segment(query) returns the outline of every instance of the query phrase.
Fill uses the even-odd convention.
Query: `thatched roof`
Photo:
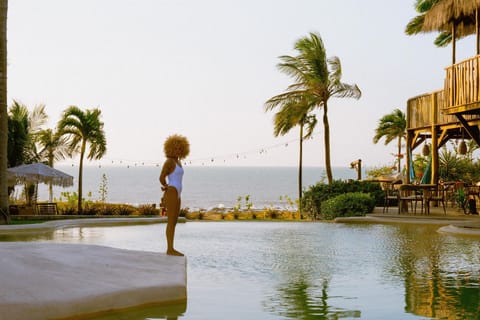
[[[476,33],[475,12],[477,8],[480,10],[480,0],[439,0],[425,15],[424,23],[422,29],[424,32],[435,31],[445,31],[450,32],[454,23],[456,26],[456,35],[460,37]]]

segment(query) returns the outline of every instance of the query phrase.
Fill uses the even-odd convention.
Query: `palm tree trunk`
[[[398,173],[402,172],[401,171],[401,144],[402,138],[403,137],[399,136],[398,141],[398,154],[397,152],[398,160]]]
[[[300,137],[299,156],[299,167],[298,180],[299,204],[298,204],[300,214],[302,211],[302,182],[303,154],[303,123],[301,123],[300,126]]]
[[[48,187],[49,193],[49,202],[53,202],[53,185],[51,181],[49,184],[49,189]],[[53,164],[54,160],[53,161],[53,156],[49,156],[48,163],[49,166],[53,168]]]
[[[7,147],[8,135],[7,100],[7,22],[8,0],[0,0],[0,223],[4,222],[9,223],[8,204],[8,194],[7,171]]]
[[[79,215],[83,213],[82,204],[82,200],[83,194],[82,190],[83,180],[83,164],[84,156],[86,148],[86,140],[83,140],[82,143],[80,155],[79,175],[78,178],[78,206],[77,210]]]
[[[327,102],[325,100],[323,108],[324,113],[323,114],[324,135],[325,155],[325,164],[327,179],[330,185],[333,181],[333,176],[331,167],[330,150],[330,132],[329,127]]]

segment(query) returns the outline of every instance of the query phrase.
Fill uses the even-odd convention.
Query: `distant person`
[[[166,208],[167,220],[166,234],[167,244],[167,255],[182,256],[184,254],[174,249],[174,241],[175,229],[178,219],[180,213],[181,203],[182,181],[184,170],[181,164],[181,160],[185,158],[189,154],[190,146],[186,137],[179,135],[171,135],[166,140],[164,144],[164,152],[167,159],[164,164],[159,179],[164,193],[164,204]]]

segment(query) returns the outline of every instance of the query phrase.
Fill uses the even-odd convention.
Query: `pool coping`
[[[156,304],[168,304],[185,303],[187,298],[186,284],[187,280],[186,267],[186,257],[169,256],[163,253],[120,249],[96,245],[56,243],[26,242],[0,242],[0,262],[4,276],[0,278],[0,314],[7,319],[38,319],[67,318]],[[164,223],[166,218],[98,218],[94,219],[76,219],[48,222],[32,225],[0,226],[0,234],[22,232],[46,232],[61,228],[84,226],[106,226],[153,223]]]
[[[132,225],[145,224],[166,223],[167,219],[166,217],[160,217],[154,218],[146,217],[144,218],[87,218],[65,219],[53,220],[39,223],[8,225],[0,225],[0,234],[9,234],[22,232],[23,233],[29,233],[48,232],[63,228],[74,227],[81,227],[86,226],[90,227],[95,226],[109,226]],[[177,222],[185,222],[185,219],[181,217]]]
[[[337,223],[370,223],[405,224],[419,224],[436,225],[440,227],[436,231],[443,234],[457,235],[480,236],[480,218],[477,216],[417,216],[395,215],[375,214],[375,213],[360,217],[340,217],[333,220]]]

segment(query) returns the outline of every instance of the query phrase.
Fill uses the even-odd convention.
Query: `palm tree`
[[[40,149],[39,154],[41,161],[46,161],[50,167],[54,167],[54,162],[60,160],[65,159],[65,157],[69,155],[67,141],[65,137],[63,137],[56,133],[51,129],[47,129],[39,132],[36,142],[39,144]],[[49,201],[52,202],[53,200],[53,193],[52,182],[49,185]]]
[[[8,0],[0,0],[0,215],[5,223],[9,223],[8,202],[7,164],[8,124],[7,89],[7,22]]]
[[[277,112],[274,117],[274,134],[276,137],[287,134],[294,126],[300,126],[299,153],[298,194],[299,192],[299,209],[301,212],[302,194],[302,182],[303,154],[303,140],[311,137],[317,122],[316,116],[308,113],[312,110],[312,106],[308,103],[304,101],[294,102],[296,101],[280,101],[279,103],[273,98],[264,103],[266,111],[273,110],[276,106],[280,107],[280,111]],[[306,134],[304,134],[304,127],[307,126]]]
[[[42,127],[46,122],[48,117],[45,111],[45,105],[36,105],[30,113],[27,106],[15,100],[9,109],[8,120],[8,137],[7,158],[9,167],[14,167],[22,164],[26,164],[40,161],[35,142]],[[29,183],[25,183],[25,189],[28,203],[31,203],[36,193],[37,185]]]
[[[399,109],[395,109],[393,112],[382,117],[379,121],[378,126],[375,130],[375,134],[373,140],[375,144],[379,142],[381,138],[385,137],[385,145],[396,139],[398,142],[398,172],[401,172],[401,159],[400,161],[401,153],[402,139],[406,138],[406,126],[407,126],[405,114]]]
[[[334,57],[327,59],[325,49],[320,36],[315,33],[310,33],[310,37],[305,37],[300,39],[296,42],[294,47],[298,52],[298,56],[280,56],[282,62],[277,66],[280,70],[293,78],[295,82],[289,86],[285,92],[271,98],[272,108],[277,105],[286,105],[291,103],[295,104],[301,101],[308,101],[308,105],[312,108],[323,109],[324,142],[325,152],[325,165],[328,182],[332,183],[333,179],[330,156],[330,132],[328,116],[328,101],[330,97],[349,98],[360,98],[361,92],[357,85],[350,85],[341,82],[342,71],[340,61],[338,57]]]
[[[48,118],[43,104],[35,106],[31,112],[26,105],[14,100],[13,103],[9,109],[8,120],[8,151],[7,155],[9,168],[22,164],[35,162],[39,160],[35,143],[38,135]]]
[[[101,111],[97,108],[83,111],[79,108],[75,106],[69,106],[64,112],[58,124],[58,131],[61,136],[66,136],[69,141],[69,151],[71,154],[76,153],[80,153],[80,160],[78,180],[78,213],[82,214],[82,200],[83,164],[84,158],[87,148],[87,143],[89,146],[89,150],[87,157],[89,160],[102,158],[106,152],[106,141],[104,129],[103,130],[104,123],[100,121]]]

